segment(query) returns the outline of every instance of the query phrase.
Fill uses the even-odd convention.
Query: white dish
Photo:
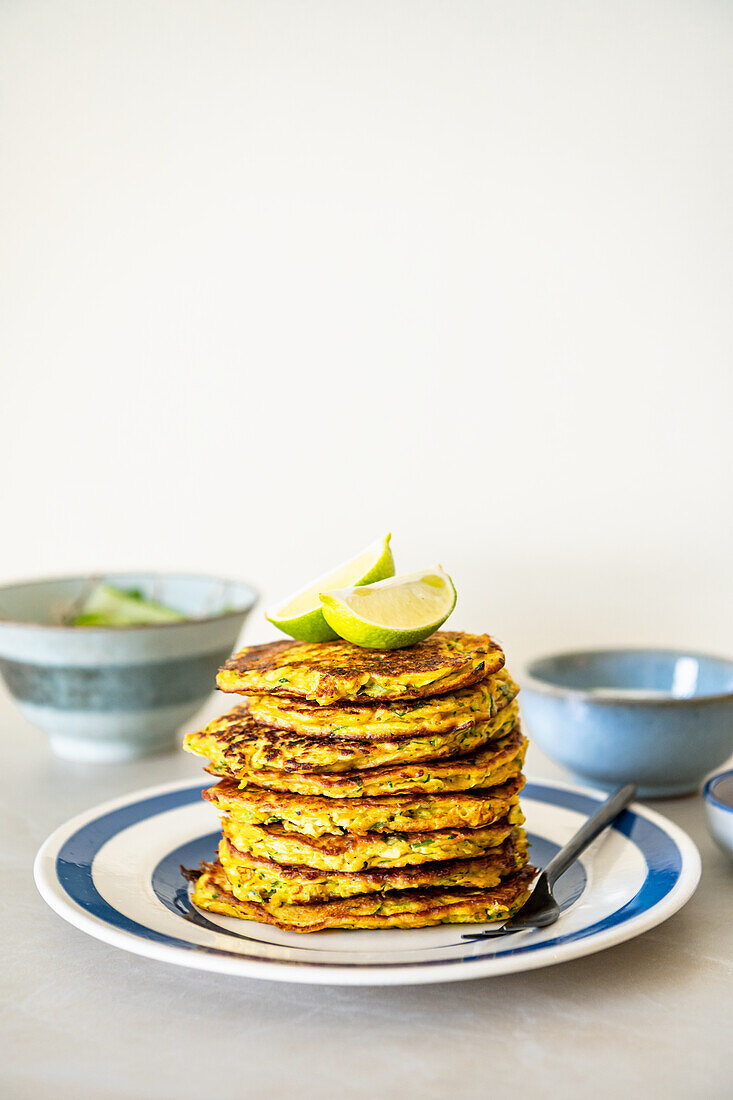
[[[186,782],[146,790],[92,809],[57,829],[40,848],[35,864],[35,880],[45,901],[73,926],[116,947],[160,960],[217,972],[280,981],[354,985],[411,984],[469,979],[510,973],[563,962],[613,946],[649,930],[676,912],[693,894],[700,876],[700,857],[694,844],[682,830],[655,812],[633,806],[559,881],[555,892],[564,909],[559,921],[549,928],[481,942],[462,940],[463,933],[479,931],[482,925],[450,925],[414,930],[336,931],[303,935],[251,922],[202,913],[192,907],[180,866],[195,867],[203,859],[214,859],[219,832],[219,816],[199,797],[203,784]],[[529,780],[522,797],[535,865],[544,866],[606,795],[560,783]]]
[[[733,857],[733,770],[728,770],[709,778],[703,789],[706,817],[711,834],[718,845],[727,855]]]

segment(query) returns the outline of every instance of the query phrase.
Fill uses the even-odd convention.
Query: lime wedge
[[[434,633],[453,611],[457,598],[452,579],[438,566],[432,571],[399,576],[367,585],[322,592],[323,613],[327,623],[341,637],[361,647],[387,650],[412,645]]]
[[[345,586],[359,586],[394,576],[394,562],[390,546],[391,534],[374,542],[353,559],[340,565],[294,594],[285,603],[266,612],[267,619],[285,633],[298,640],[309,642],[334,641],[338,636],[325,620],[319,595],[322,591]]]

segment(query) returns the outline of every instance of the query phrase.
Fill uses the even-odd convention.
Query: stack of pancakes
[[[243,649],[219,671],[218,687],[244,696],[241,705],[185,739],[184,748],[208,759],[210,772],[222,779],[203,794],[222,813],[223,831],[216,863],[201,866],[191,898],[202,909],[304,932],[333,928],[418,927],[443,923],[482,922],[506,918],[526,901],[533,876],[519,802],[526,742],[521,733],[516,699],[518,688],[504,668],[504,653],[489,636],[440,631],[417,645],[394,651],[367,650],[345,642],[306,643],[285,641]]]

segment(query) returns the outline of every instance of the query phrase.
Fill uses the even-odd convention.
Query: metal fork
[[[509,934],[520,931],[546,927],[554,923],[560,915],[560,908],[553,895],[552,890],[557,880],[590,844],[636,797],[635,785],[625,785],[614,792],[584,824],[571,839],[553,858],[541,873],[527,902],[501,927],[480,932],[465,934],[461,937],[466,940],[480,940]]]

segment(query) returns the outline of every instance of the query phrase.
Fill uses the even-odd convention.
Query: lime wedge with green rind
[[[374,542],[353,559],[338,566],[294,594],[281,605],[266,612],[266,618],[283,632],[300,641],[315,642],[335,640],[338,636],[326,621],[319,595],[322,591],[346,586],[356,587],[389,578],[394,576],[394,562],[390,545],[391,534]]]
[[[457,598],[455,588],[449,575],[438,566],[435,570],[399,576],[362,586],[322,592],[323,613],[326,621],[339,637],[365,648],[390,650],[412,645],[428,637],[436,631],[453,611]]]

